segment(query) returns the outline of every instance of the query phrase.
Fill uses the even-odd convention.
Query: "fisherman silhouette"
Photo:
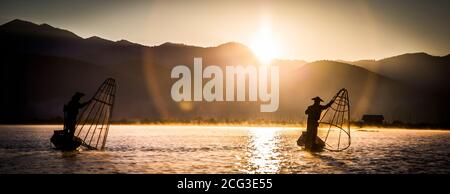
[[[314,100],[314,104],[310,105],[304,113],[308,115],[307,124],[307,134],[305,144],[305,148],[308,150],[316,150],[318,149],[318,145],[316,142],[317,134],[319,123],[318,124],[322,111],[328,108],[333,104],[334,100],[334,99],[329,102],[329,103],[325,105],[322,105],[319,103],[324,101],[321,98],[317,96],[317,97],[311,99]]]
[[[64,133],[68,136],[66,136],[68,139],[72,139],[74,135],[77,116],[79,112],[79,110],[91,102],[91,100],[88,101],[84,103],[80,103],[80,99],[84,96],[84,94],[80,92],[76,92],[72,97],[70,101],[65,105],[64,106]]]

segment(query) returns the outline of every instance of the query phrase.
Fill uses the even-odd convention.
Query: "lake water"
[[[291,128],[204,126],[159,126],[119,125],[111,126],[105,151],[94,151],[82,150],[71,152],[61,152],[53,149],[49,140],[54,130],[61,129],[58,125],[20,125],[8,126],[0,126],[0,173],[450,173],[450,131],[436,130],[365,129],[358,129],[352,130],[352,144],[349,149],[341,152],[334,152],[326,151],[318,153],[312,153],[304,151],[295,144],[301,129]]]

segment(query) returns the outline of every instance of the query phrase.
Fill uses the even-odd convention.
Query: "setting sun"
[[[276,42],[276,37],[273,35],[272,30],[270,26],[264,23],[256,33],[252,39],[251,45],[250,46],[252,50],[261,63],[266,64],[270,64],[270,63],[274,58],[279,56],[280,52],[280,48],[277,41]]]

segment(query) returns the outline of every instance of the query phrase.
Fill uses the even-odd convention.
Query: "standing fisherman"
[[[88,101],[84,103],[80,103],[80,99],[84,96],[84,94],[79,92],[76,92],[73,96],[71,100],[65,105],[64,106],[64,116],[65,114],[64,123],[64,131],[67,136],[65,136],[69,139],[72,139],[74,135],[77,116],[79,112],[79,110],[91,102],[92,101]]]
[[[305,144],[305,148],[308,150],[314,150],[318,149],[318,146],[316,142],[317,134],[319,123],[318,124],[322,111],[330,107],[334,102],[334,97],[328,104],[324,105],[319,104],[324,101],[321,98],[317,96],[317,97],[311,99],[314,100],[314,104],[310,105],[304,113],[308,115],[307,124],[307,134]]]

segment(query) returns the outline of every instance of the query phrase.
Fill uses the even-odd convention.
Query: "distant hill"
[[[259,65],[258,61],[250,49],[242,44],[233,42],[207,48],[175,43],[165,43],[161,45],[149,47],[124,40],[116,41],[107,40],[99,37],[82,38],[67,30],[59,29],[46,24],[37,25],[26,21],[14,20],[0,26],[0,48],[2,53],[0,79],[4,83],[0,95],[0,123],[11,122],[24,122],[36,119],[47,119],[62,116],[62,107],[75,91],[85,92],[89,97],[106,77],[114,77],[118,83],[117,100],[113,120],[130,119],[190,119],[200,117],[218,119],[248,119],[295,120],[301,121],[305,119],[304,111],[311,102],[310,98],[318,95],[328,101],[342,86],[349,89],[352,108],[352,119],[357,120],[365,113],[376,114],[384,114],[388,120],[408,120],[424,122],[441,122],[450,120],[448,114],[443,114],[450,103],[441,100],[449,96],[437,96],[432,93],[421,92],[414,80],[419,79],[419,83],[429,82],[443,88],[447,87],[449,82],[440,83],[433,78],[434,73],[440,77],[448,66],[448,56],[444,57],[423,56],[416,58],[407,55],[376,61],[343,62],[321,61],[309,63],[299,60],[287,60],[279,59],[272,62],[280,67],[280,107],[276,113],[259,113],[259,103],[225,102],[192,102],[189,110],[183,109],[183,105],[172,101],[169,90],[176,80],[170,79],[170,72],[175,65],[186,65],[192,69],[194,57],[203,57],[203,66],[212,65]],[[414,69],[406,71],[396,71],[397,68]],[[427,63],[426,70],[419,71],[414,68],[423,68]],[[419,76],[426,71],[428,76]]]
[[[433,119],[436,115],[431,116],[429,112],[433,111],[420,100],[425,97],[421,94],[416,92],[416,89],[388,77],[374,73],[363,68],[345,63],[330,61],[316,61],[305,65],[295,72],[295,78],[290,82],[297,83],[302,83],[297,85],[288,85],[291,87],[287,89],[290,95],[286,95],[284,102],[291,102],[290,106],[297,110],[302,110],[311,102],[310,98],[316,96],[321,96],[324,100],[329,101],[340,88],[347,88],[349,92],[351,104],[351,114],[352,118],[359,119],[364,114],[382,114],[390,120],[402,120],[429,121]],[[291,103],[293,99],[298,99],[299,103]]]
[[[26,21],[14,20],[0,26],[0,47],[4,56],[1,63],[2,71],[2,83],[9,83],[7,88],[1,94],[2,98],[1,107],[7,107],[0,110],[3,119],[8,122],[13,116],[7,116],[14,112],[17,116],[15,120],[45,119],[52,117],[62,116],[61,108],[73,92],[80,91],[92,94],[104,78],[111,76],[117,79],[119,86],[116,110],[113,119],[143,119],[174,118],[186,116],[185,112],[180,112],[178,104],[174,103],[170,96],[170,89],[174,80],[170,79],[170,72],[173,66],[180,65],[193,66],[193,57],[203,57],[203,63],[213,65],[253,65],[258,63],[251,50],[239,43],[229,43],[213,47],[207,48],[170,43],[166,43],[159,46],[150,47],[132,43],[124,40],[115,42],[98,37],[92,37],[84,39],[68,31],[52,27],[46,24],[37,25]],[[21,95],[33,91],[33,95]],[[34,108],[39,105],[41,109]],[[196,114],[189,115],[202,116]],[[48,90],[52,91],[47,94]]]
[[[435,91],[444,90],[450,93],[450,85],[445,83],[450,83],[450,77],[448,76],[450,73],[450,55],[442,56],[433,56],[426,53],[409,53],[401,55],[387,58],[380,60],[366,60],[350,62],[351,63],[365,68],[369,70],[403,82],[410,85],[426,89],[434,89]]]

